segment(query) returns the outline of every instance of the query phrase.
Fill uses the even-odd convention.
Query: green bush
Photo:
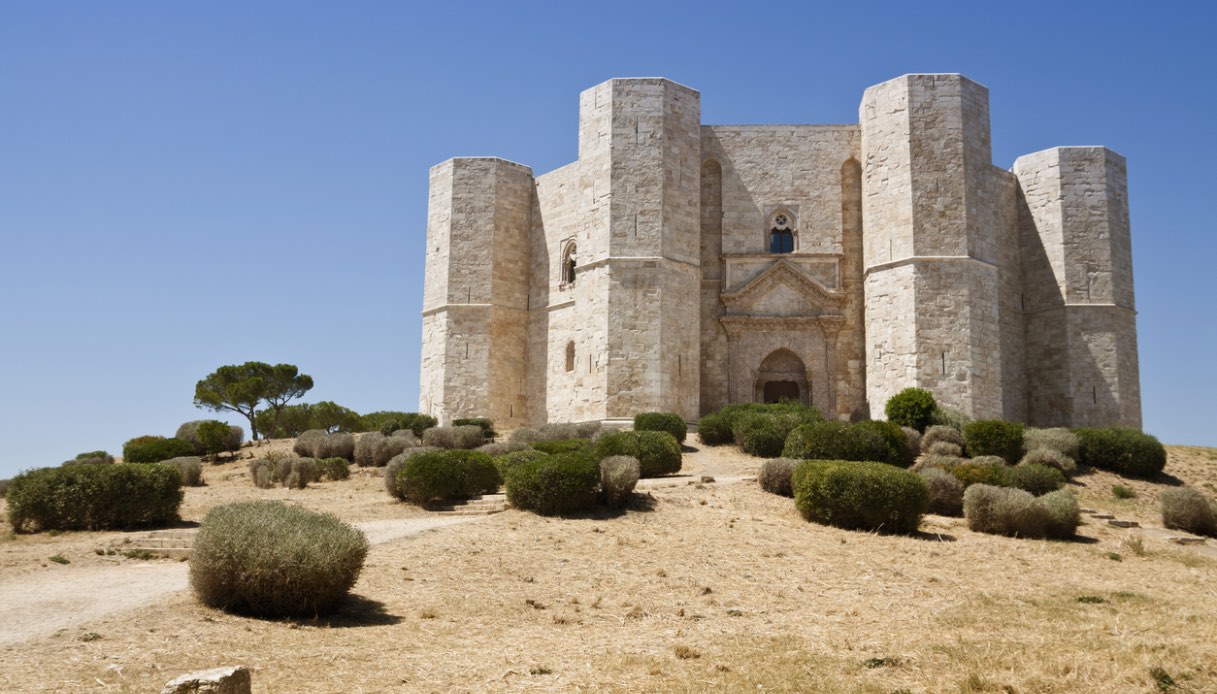
[[[476,449],[493,457],[529,448],[529,445],[522,442],[514,441],[501,441],[484,444]]]
[[[510,438],[510,442],[530,444],[539,441],[564,440],[577,438],[592,439],[601,431],[603,425],[598,421],[577,423],[569,423],[557,422],[544,424],[538,428],[522,428],[515,430]]]
[[[443,500],[460,499],[497,491],[500,481],[499,473],[488,454],[465,449],[442,449],[409,456],[397,472],[396,483],[398,492],[396,496],[414,504],[427,505]]]
[[[640,473],[643,478],[659,477],[679,472],[682,465],[682,453],[680,445],[671,435],[665,432],[645,431],[620,431],[603,434],[595,443],[593,458],[599,460],[613,456],[630,456],[639,460],[641,469]]]
[[[261,617],[315,617],[332,611],[338,607],[358,578],[369,548],[368,542],[363,533],[332,516],[273,501],[252,501],[218,507],[208,512],[194,541],[189,570],[191,587],[202,604],[224,610]]]
[[[628,502],[640,477],[640,464],[637,459],[629,456],[611,456],[600,461],[600,480],[601,498],[607,506],[617,508],[624,507]]]
[[[481,429],[484,439],[492,440],[497,436],[497,432],[495,431],[493,421],[487,418],[462,418],[453,420],[453,426],[476,426]]]
[[[1117,484],[1112,486],[1112,493],[1115,498],[1120,499],[1131,499],[1137,496],[1136,492],[1132,489],[1126,486]]]
[[[1073,458],[1058,450],[1046,448],[1036,448],[1029,451],[1019,462],[1019,466],[1034,465],[1045,465],[1059,470],[1067,479],[1076,474],[1077,466]]]
[[[360,420],[360,429],[365,432],[379,432],[386,436],[402,429],[409,429],[417,438],[421,438],[426,429],[439,425],[435,417],[414,412],[379,411],[361,415]]]
[[[967,424],[964,429],[964,436],[967,450],[971,456],[994,455],[999,456],[1011,464],[1017,463],[1023,454],[1024,425],[1020,423],[1001,420],[977,420]]]
[[[115,458],[107,452],[102,450],[88,452],[80,453],[72,459],[63,463],[64,466],[86,464],[114,464]]]
[[[510,468],[505,481],[507,499],[515,508],[549,516],[573,513],[589,508],[597,500],[600,472],[598,464],[588,456],[576,453],[567,453],[521,463]],[[675,440],[663,432],[629,432],[640,434],[656,434],[669,438],[675,446]]]
[[[221,452],[238,451],[243,441],[244,431],[240,426],[233,426],[219,420],[196,420],[183,423],[176,431],[174,438],[189,442],[193,448],[192,452],[184,455],[213,455]]]
[[[898,393],[888,400],[885,406],[885,413],[888,420],[899,426],[906,426],[922,432],[931,422],[936,403],[933,396],[929,391],[918,388],[906,388]]]
[[[175,468],[179,473],[182,486],[199,486],[203,485],[201,459],[195,456],[185,456],[170,459],[160,463]]]
[[[1050,493],[1038,499],[1029,493],[1020,489],[1004,488],[978,484],[968,488],[964,495],[964,513],[970,530],[991,534],[1015,536],[1029,538],[1067,538],[1073,535],[1079,520],[1079,510],[1076,500],[1070,492],[1063,490]]]
[[[882,463],[849,461],[805,460],[795,467],[792,483],[796,506],[807,520],[843,528],[894,533],[915,533],[929,504],[928,484],[918,474]]]
[[[1020,465],[1008,469],[1010,485],[1028,492],[1037,497],[1044,495],[1062,488],[1066,483],[1066,478],[1061,471],[1053,467],[1036,464]]]
[[[523,450],[511,452],[494,457],[493,461],[502,479],[506,479],[509,470],[513,467],[521,463],[542,459],[550,455],[543,452],[532,448],[528,448]]]
[[[412,433],[404,434],[399,431],[387,436],[377,432],[368,432],[355,439],[354,452],[354,464],[363,467],[381,467],[387,464],[393,457],[402,453],[413,446],[415,442]]]
[[[936,468],[927,468],[918,473],[924,478],[928,486],[929,498],[929,512],[940,515],[957,517],[963,514],[963,499],[965,488],[962,482],[949,472]]]
[[[781,457],[803,460],[839,460],[885,462],[891,460],[892,452],[887,440],[872,430],[839,422],[820,422],[797,427],[787,438]]]
[[[683,444],[687,435],[688,426],[683,417],[675,413],[665,412],[643,412],[635,415],[633,427],[635,431],[665,431],[673,435],[677,442]]]
[[[127,463],[156,463],[176,457],[195,455],[195,448],[191,443],[175,438],[166,438],[158,436],[145,436],[127,441],[123,447],[123,460]]]
[[[935,407],[930,424],[949,427],[961,432],[968,423],[973,420],[962,411],[952,408],[939,405]]]
[[[733,443],[734,437],[727,419],[719,414],[715,413],[703,416],[698,421],[697,435],[702,443],[709,446],[715,446]]]
[[[991,486],[1006,487],[1013,486],[1010,472],[1012,468],[1003,464],[988,464],[984,462],[966,461],[955,465],[949,470],[966,488],[976,484],[982,484]]]
[[[320,459],[338,457],[352,462],[355,458],[356,441],[352,433],[340,432],[331,433],[321,429],[312,429],[304,432],[298,436],[293,446],[293,452],[302,457],[311,457]],[[406,433],[412,438],[412,433]]]
[[[725,406],[718,412],[718,416],[724,419],[731,432],[731,442],[739,443],[738,436],[736,430],[738,420],[742,417],[755,414],[782,415],[789,419],[796,420],[799,425],[825,421],[823,415],[814,407],[807,406],[791,401],[776,403],[737,403]]]
[[[757,476],[760,487],[765,491],[770,493],[793,498],[792,477],[794,468],[800,461],[790,458],[773,458],[763,463]]]
[[[921,440],[921,449],[926,452],[931,452],[932,447],[940,443],[944,443],[956,446],[959,452],[952,455],[961,455],[965,444],[962,432],[949,426],[937,425],[932,425],[925,430]],[[944,452],[939,455],[949,455]]]
[[[901,426],[887,421],[869,420],[854,424],[851,428],[868,430],[880,436],[886,443],[889,450],[887,457],[878,461],[905,468],[911,466],[917,456],[916,450],[909,447],[909,440]]]
[[[341,457],[330,457],[317,460],[321,476],[333,481],[345,480],[350,477],[349,461],[345,458]]]
[[[552,454],[578,452],[590,453],[592,445],[588,439],[565,439],[542,441],[534,442],[531,447],[537,450],[548,454]]]
[[[758,457],[773,458],[781,455],[787,436],[802,423],[795,414],[755,412],[742,414],[735,419],[733,438],[744,452]]]
[[[1214,507],[1214,503],[1206,498],[1203,493],[1192,487],[1168,488],[1162,492],[1159,498],[1163,524],[1166,528],[1180,530],[1198,535],[1217,536],[1217,511]]]
[[[412,456],[442,450],[429,447],[416,447],[397,455],[390,459],[383,470],[382,477],[387,493],[401,501],[406,501],[397,484],[397,475],[408,459]]]
[[[6,496],[7,490],[11,480],[7,479],[0,479],[0,498],[4,498]]]
[[[423,445],[452,449],[474,449],[486,443],[482,428],[475,425],[458,426],[444,427],[439,426],[430,428],[425,431],[422,438]]]
[[[1084,465],[1111,470],[1121,475],[1137,477],[1153,477],[1162,471],[1166,463],[1166,453],[1160,442],[1154,437],[1134,429],[1122,427],[1082,428],[1073,430],[1080,442],[1077,462]]]
[[[1080,441],[1077,435],[1067,428],[1028,428],[1024,429],[1024,450],[1033,451],[1037,449],[1046,449],[1059,452],[1071,459],[1076,460],[1078,453]]]
[[[39,469],[24,472],[10,480],[6,493],[9,522],[14,530],[100,530],[164,524],[176,521],[182,497],[181,476],[176,468],[158,464],[146,465],[84,465]]]

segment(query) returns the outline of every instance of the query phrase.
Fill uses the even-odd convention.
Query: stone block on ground
[[[183,675],[167,683],[161,691],[161,694],[251,694],[251,678],[249,670],[243,666],[217,668]]]

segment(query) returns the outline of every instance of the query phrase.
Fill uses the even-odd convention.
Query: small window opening
[[[791,218],[787,213],[779,212],[772,217],[772,225],[769,233],[770,253],[792,253],[794,249],[794,232]]]
[[[574,284],[576,279],[576,269],[577,265],[576,256],[576,244],[572,242],[567,245],[563,254],[563,258],[561,268],[561,282],[563,286],[570,286]]]
[[[573,371],[575,367],[575,345],[573,341],[569,341],[566,347],[565,362],[565,370],[569,372]]]

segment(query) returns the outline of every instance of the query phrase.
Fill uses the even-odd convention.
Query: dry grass
[[[185,592],[136,612],[117,615],[0,652],[0,691],[154,691],[178,673],[228,664],[250,665],[258,692],[705,691],[830,692],[1152,692],[1166,672],[1181,692],[1217,692],[1217,560],[1146,538],[1141,557],[1120,545],[1129,534],[1104,525],[1082,525],[1078,542],[1027,541],[971,533],[961,519],[927,516],[921,537],[879,536],[805,523],[788,499],[763,493],[755,483],[655,488],[652,502],[619,515],[570,519],[545,518],[514,511],[372,549],[351,604],[329,619],[279,623],[232,616],[200,606]],[[419,513],[390,500],[377,477],[356,471],[350,481],[317,484],[305,490],[262,490],[208,469],[209,487],[188,490],[184,515],[190,520],[230,493],[241,498],[287,498],[355,520]],[[71,571],[79,562],[71,548],[109,533],[70,533],[54,538],[22,536],[0,544],[0,569],[15,569],[14,560],[63,554],[73,564],[36,570]],[[727,448],[687,454],[685,472],[720,476],[753,472],[759,463]],[[1217,461],[1172,447],[1167,471],[1198,487],[1216,478]],[[1130,501],[1144,523],[1154,522],[1157,487],[1135,480],[1139,497]],[[1110,497],[1111,479],[1097,472],[1074,489]],[[1119,563],[1106,557],[1112,551],[1126,552]]]

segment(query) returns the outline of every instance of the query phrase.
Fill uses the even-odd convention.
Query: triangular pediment
[[[722,294],[721,298],[729,313],[764,316],[805,316],[826,313],[838,313],[845,297],[843,292],[830,290],[814,280],[784,258],[775,262],[737,291]]]

